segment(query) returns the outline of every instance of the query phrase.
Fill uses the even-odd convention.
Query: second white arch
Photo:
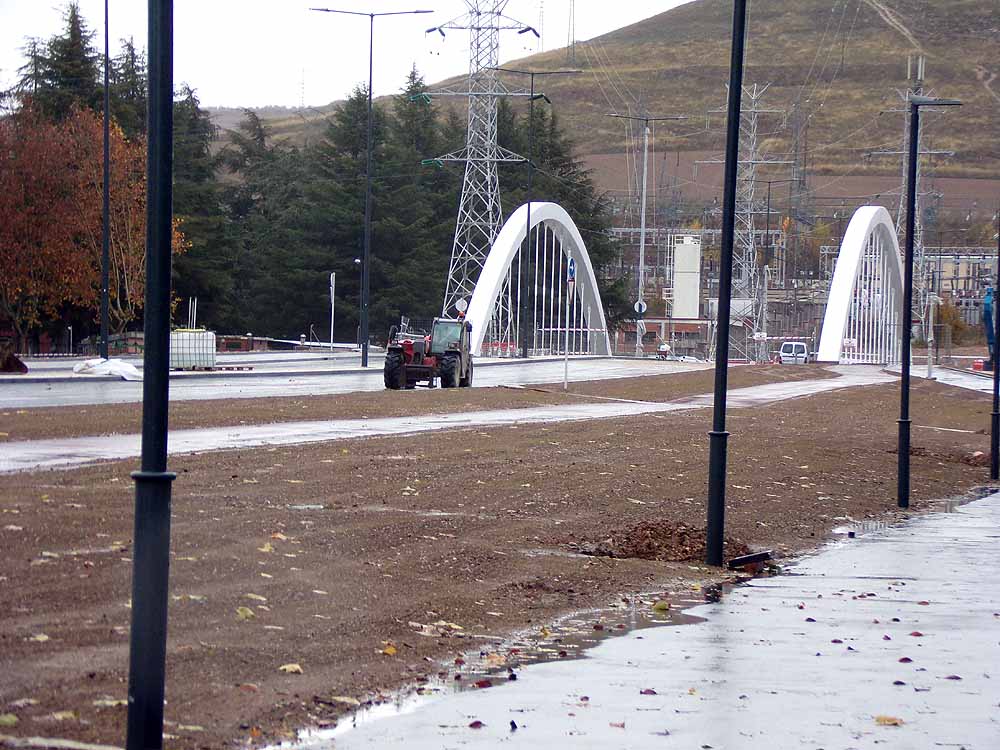
[[[863,206],[856,211],[847,229],[839,252],[824,319],[817,359],[824,362],[885,364],[899,362],[903,334],[909,335],[909,320],[903,321],[902,309],[903,265],[894,225],[886,209],[880,206]]]

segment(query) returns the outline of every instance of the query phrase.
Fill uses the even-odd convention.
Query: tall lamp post
[[[148,84],[146,241],[147,253],[144,326],[144,359],[141,470],[131,474],[135,482],[135,514],[132,555],[133,561],[126,750],[159,750],[163,744],[163,728],[171,506],[171,484],[176,475],[167,471],[169,383],[169,337],[170,333],[173,137],[173,0],[148,0]]]
[[[372,90],[373,68],[373,45],[374,21],[376,17],[432,13],[432,10],[416,10],[375,13],[325,8],[310,8],[311,11],[368,17],[370,22],[369,39],[369,66],[367,116],[366,180],[361,300],[361,367],[368,367],[369,341],[369,316],[371,245],[372,192],[373,132],[373,101]]]
[[[518,282],[519,317],[520,321],[519,336],[521,340],[520,355],[523,359],[529,357],[527,301],[527,289],[530,272],[528,265],[531,261],[531,213],[533,174],[534,169],[533,152],[534,100],[543,99],[551,106],[551,100],[543,93],[535,94],[535,76],[570,75],[583,72],[579,69],[548,71],[529,71],[496,66],[495,70],[515,74],[530,76],[528,145],[526,162],[528,170],[527,175],[527,210],[525,248],[525,256],[519,265],[520,275]]]
[[[911,421],[909,416],[910,376],[910,343],[912,323],[913,264],[915,233],[916,187],[919,146],[919,128],[920,108],[926,106],[960,106],[962,102],[952,99],[943,99],[911,94],[908,99],[910,107],[907,193],[906,238],[905,243],[903,299],[900,319],[904,328],[901,334],[901,377],[900,416],[898,420],[897,474],[897,503],[899,508],[908,508],[910,503],[910,435]]]
[[[644,294],[644,259],[646,228],[647,183],[648,159],[649,123],[654,121],[687,120],[686,116],[673,116],[659,117],[626,115],[615,113],[608,113],[610,117],[643,122],[644,126],[643,153],[643,166],[641,188],[640,221],[640,238],[639,261],[637,287],[637,301],[634,308],[641,319],[645,309]],[[642,356],[642,337],[640,333],[641,326],[637,324],[636,335],[636,357]]]
[[[746,25],[746,0],[735,0],[734,5],[727,121],[727,134],[724,181],[723,218],[721,241],[719,292],[718,300],[713,429],[709,434],[710,444],[706,545],[706,564],[720,567],[723,562],[726,470],[727,453],[726,408],[734,235],[736,194],[743,81],[744,45]]]
[[[104,1],[104,91],[103,114],[103,182],[102,247],[101,295],[100,322],[100,357],[106,360],[109,356],[109,314],[110,256],[109,252],[110,230],[110,136],[109,128],[110,112],[109,79],[109,21],[108,0]]]
[[[1000,312],[997,308],[998,295],[1000,295],[1000,204],[998,204],[996,217],[997,223],[997,270],[996,285],[993,297],[994,350],[993,355],[993,403],[991,417],[991,462],[990,477],[992,481],[1000,480],[1000,366],[998,362],[1000,358],[997,353],[998,345],[1000,341]]]

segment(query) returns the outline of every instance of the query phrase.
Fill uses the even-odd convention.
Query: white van
[[[782,343],[779,353],[778,360],[780,364],[806,364],[809,360],[809,352],[807,346],[804,342],[787,341]]]

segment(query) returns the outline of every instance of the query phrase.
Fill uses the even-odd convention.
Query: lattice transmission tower
[[[733,359],[744,359],[748,361],[767,361],[768,347],[766,340],[758,340],[757,334],[766,334],[767,310],[767,287],[770,275],[758,262],[757,233],[755,227],[755,215],[764,212],[755,197],[758,167],[762,165],[791,165],[792,161],[768,159],[759,151],[759,124],[762,115],[785,115],[784,110],[766,109],[761,103],[770,84],[760,85],[755,83],[743,88],[743,102],[740,121],[740,137],[735,214],[732,281],[732,321],[736,330],[731,331],[730,341]],[[722,163],[719,159],[700,163]],[[714,356],[714,339],[710,346]]]
[[[537,34],[535,28],[502,15],[509,0],[464,0],[470,12],[431,30],[444,34],[445,30],[468,30],[470,34],[470,59],[467,91],[445,89],[430,93],[434,96],[460,96],[468,98],[468,124],[466,144],[462,149],[437,158],[441,162],[464,162],[465,171],[442,314],[453,314],[460,299],[469,302],[491,246],[501,226],[502,214],[499,190],[498,164],[504,162],[523,163],[524,158],[500,146],[497,141],[497,104],[499,97],[528,94],[509,90],[498,78],[500,32],[506,30]],[[500,294],[501,301],[508,299],[509,294]]]

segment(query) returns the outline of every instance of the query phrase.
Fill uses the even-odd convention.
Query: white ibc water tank
[[[178,329],[171,332],[170,337],[170,352],[169,363],[170,369],[188,370],[206,368],[214,368],[216,363],[216,338],[214,332],[202,330]]]

